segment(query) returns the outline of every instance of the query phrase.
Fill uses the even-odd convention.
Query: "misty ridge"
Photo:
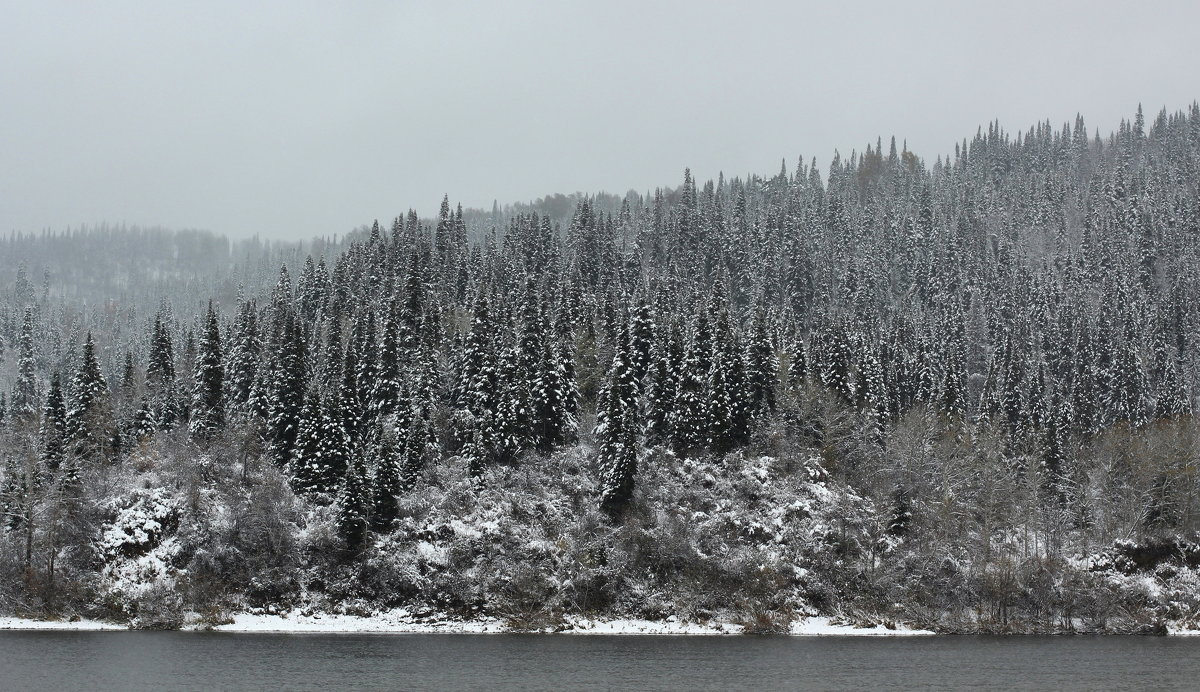
[[[341,235],[301,242],[233,240],[211,232],[108,226],[0,237],[0,616],[104,620],[147,629],[218,626],[241,614],[390,616],[409,622],[493,622],[513,631],[567,630],[582,619],[730,623],[754,633],[788,632],[809,616],[853,624],[950,632],[1161,632],[1200,628],[1200,428],[1194,415],[1200,379],[1200,108],[1134,115],[1103,137],[1082,120],[1009,132],[992,122],[933,161],[882,138],[825,166],[803,159],[774,173],[700,181],[687,169],[680,184],[644,193],[551,195],[532,202],[464,209],[445,196],[435,214],[409,209]]]

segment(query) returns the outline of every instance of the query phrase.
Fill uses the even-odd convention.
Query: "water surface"
[[[333,691],[345,689],[568,690],[718,690],[741,689],[784,690],[886,689],[907,690],[1015,689],[1019,690],[1122,689],[1195,690],[1200,683],[1200,638],[1114,637],[920,637],[898,638],[832,637],[698,637],[682,636],[254,634],[117,632],[0,632],[0,688],[7,690],[199,690],[272,689]]]

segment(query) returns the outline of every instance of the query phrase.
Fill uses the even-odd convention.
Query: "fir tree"
[[[394,435],[390,431],[386,431],[379,436],[378,444],[372,446],[372,457],[374,472],[371,485],[372,505],[370,516],[372,528],[381,533],[387,533],[394,529],[399,515],[398,495],[402,492],[400,448]]]
[[[638,418],[638,384],[634,365],[630,352],[628,330],[621,329],[617,338],[617,344],[610,373],[610,379],[603,398],[605,409],[599,420],[596,433],[600,450],[600,466],[604,474],[600,499],[602,508],[611,515],[619,515],[631,499],[637,470],[637,432],[640,426]]]
[[[747,406],[749,395],[747,387],[742,350],[732,329],[727,307],[724,302],[723,285],[719,278],[714,290],[710,311],[713,315],[713,359],[709,375],[706,418],[708,422],[708,443],[716,452],[725,452],[742,443],[748,434],[750,410]]]
[[[407,433],[404,438],[403,457],[401,464],[400,482],[403,489],[410,490],[416,487],[420,480],[424,471],[426,451],[429,437],[427,421],[420,415],[413,415],[409,421]]]
[[[274,356],[271,370],[267,375],[267,395],[264,402],[266,410],[266,435],[272,457],[281,467],[290,459],[297,439],[300,411],[305,402],[305,391],[307,379],[305,341],[299,324],[295,316],[289,316],[283,323],[282,330],[276,337],[270,351]]]
[[[63,462],[65,454],[67,410],[59,375],[54,372],[43,409],[42,422],[40,434],[42,446],[40,460],[44,467],[51,473],[55,472]]]
[[[710,429],[708,380],[712,369],[712,334],[707,315],[703,310],[697,317],[687,353],[680,365],[675,400],[671,413],[672,445],[677,452],[685,454],[700,448],[707,442]]]
[[[761,415],[773,412],[776,406],[775,386],[779,364],[770,340],[767,325],[765,310],[759,309],[756,313],[745,355],[745,362],[747,377],[747,391],[746,410],[756,415]]]
[[[241,304],[233,326],[233,340],[227,352],[226,377],[226,388],[231,410],[235,410],[245,416],[252,411],[251,402],[260,362],[261,345],[258,329],[255,302],[251,300]]]
[[[367,538],[370,521],[371,494],[364,463],[361,459],[354,459],[346,467],[337,499],[336,527],[339,536],[351,550],[357,550]]]
[[[639,385],[639,392],[644,391],[647,377],[651,364],[656,326],[652,309],[646,301],[640,301],[632,316],[630,327],[630,355],[635,377]]]
[[[17,379],[13,389],[9,407],[9,414],[15,422],[26,422],[31,421],[37,412],[38,396],[33,331],[34,316],[32,307],[27,307],[24,312],[18,343]]]
[[[652,356],[652,365],[649,375],[650,382],[646,398],[646,434],[650,441],[661,444],[671,439],[674,420],[674,408],[678,395],[679,374],[677,369],[682,366],[683,358],[681,333],[677,324],[673,324],[667,329],[661,330],[661,334],[655,344]]]
[[[190,430],[193,437],[202,439],[209,438],[223,429],[225,425],[224,366],[218,318],[210,301],[207,314],[204,334],[200,343],[194,370],[194,383],[192,400]]]
[[[577,432],[576,409],[578,395],[565,345],[559,345],[552,335],[547,334],[541,345],[542,352],[539,357],[536,376],[532,386],[532,403],[534,426],[534,445],[544,452],[573,440]]]
[[[288,467],[293,489],[297,492],[308,493],[321,491],[325,482],[325,461],[322,457],[324,451],[323,434],[323,412],[318,391],[310,390],[305,396],[297,423],[297,430],[294,450],[288,462]]]
[[[146,376],[147,388],[151,394],[156,429],[170,430],[179,422],[182,412],[177,393],[176,374],[172,337],[164,318],[165,309],[161,309],[155,317],[151,332]]]
[[[81,362],[72,382],[72,397],[65,418],[69,439],[68,447],[71,453],[84,459],[97,462],[109,460],[114,450],[115,429],[109,391],[95,354],[95,346],[90,331],[86,338]]]

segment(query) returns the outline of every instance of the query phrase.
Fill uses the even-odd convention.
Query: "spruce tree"
[[[404,437],[403,455],[400,478],[401,487],[406,490],[411,490],[417,486],[424,472],[426,449],[429,441],[428,422],[420,415],[413,415],[410,420],[407,433]]]
[[[115,425],[113,418],[110,394],[95,354],[95,347],[90,331],[86,337],[81,362],[72,382],[72,397],[65,417],[66,427],[69,437],[68,450],[75,456],[94,462],[108,461],[114,451]]]
[[[373,416],[386,416],[395,413],[398,405],[403,365],[401,359],[402,337],[400,332],[402,328],[398,315],[399,309],[397,301],[392,301],[392,307],[386,311],[377,366],[377,376],[373,385],[370,411]]]
[[[652,443],[663,444],[672,439],[674,418],[674,407],[678,396],[679,370],[683,363],[682,335],[677,323],[672,323],[669,328],[662,329],[652,352],[652,364],[649,375],[649,385],[646,398],[646,436]]]
[[[63,462],[65,454],[67,410],[59,375],[54,372],[43,409],[42,422],[40,433],[42,449],[40,459],[47,471],[54,473]]]
[[[225,427],[225,376],[219,325],[215,310],[210,302],[208,308],[203,336],[199,346],[194,372],[194,383],[192,399],[190,431],[194,438],[206,439],[220,432]]]
[[[533,433],[534,445],[545,453],[556,446],[573,440],[577,432],[576,409],[578,396],[565,345],[560,345],[552,334],[546,334],[541,344],[541,353],[538,360],[537,373],[532,385]]]
[[[630,325],[630,355],[635,377],[639,385],[639,391],[644,391],[646,384],[647,375],[651,367],[653,346],[656,327],[653,312],[648,303],[643,300],[639,302],[633,313]]]
[[[697,317],[687,353],[680,365],[675,400],[671,413],[672,445],[677,452],[685,454],[703,447],[707,442],[710,430],[709,414],[710,410],[708,384],[712,366],[712,334],[707,314],[702,310]]]
[[[603,399],[605,407],[603,415],[599,417],[596,433],[600,450],[599,460],[603,475],[600,503],[602,508],[611,515],[616,516],[620,514],[632,497],[637,466],[637,436],[640,425],[638,413],[638,385],[635,368],[630,352],[628,331],[623,328],[619,331],[608,384]]]
[[[371,497],[370,486],[367,481],[365,465],[361,458],[356,458],[347,465],[342,478],[337,500],[336,528],[339,536],[352,551],[361,547],[367,537],[370,524],[370,515]]]
[[[37,412],[38,402],[38,389],[37,385],[33,330],[34,326],[33,308],[27,307],[24,312],[18,343],[17,379],[13,389],[9,407],[9,416],[18,423],[31,421]]]
[[[402,490],[400,448],[395,436],[391,431],[385,431],[378,435],[378,443],[371,446],[371,458],[374,471],[371,484],[372,506],[370,515],[372,528],[380,533],[387,533],[394,529],[399,515],[398,496]]]
[[[302,407],[296,424],[297,428],[294,450],[288,462],[288,469],[293,489],[299,493],[311,493],[320,491],[323,487],[325,462],[322,457],[324,449],[322,437],[323,415],[319,392],[311,388],[305,395]]]
[[[712,361],[707,391],[708,444],[717,452],[726,452],[743,442],[747,436],[751,411],[747,405],[749,400],[742,350],[732,329],[728,309],[724,302],[723,285],[719,279],[714,289],[710,311],[713,315],[713,342]]]
[[[271,371],[266,374],[266,396],[263,403],[266,410],[266,436],[272,458],[278,465],[283,466],[291,457],[296,442],[301,409],[305,403],[305,390],[308,379],[307,375],[305,339],[296,317],[289,315],[283,322],[281,331],[271,344],[270,353],[274,354]]]
[[[242,415],[248,415],[252,410],[251,402],[255,383],[260,365],[261,345],[258,330],[256,306],[254,300],[241,303],[233,328],[233,342],[227,350],[226,379],[226,389],[231,411],[236,411]]]
[[[171,332],[165,320],[165,307],[156,314],[152,327],[146,376],[147,385],[153,404],[153,412],[156,428],[166,430],[173,428],[179,421],[182,414],[177,391],[175,362]]]
[[[773,349],[768,331],[765,310],[761,309],[756,311],[749,341],[746,348],[745,359],[747,375],[747,392],[746,409],[756,415],[762,415],[774,412],[776,404],[775,384],[779,365]]]

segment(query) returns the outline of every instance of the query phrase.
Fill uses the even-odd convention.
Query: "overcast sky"
[[[469,207],[530,200],[553,192],[643,190],[678,184],[687,165],[701,178],[778,170],[780,158],[816,157],[824,170],[836,147],[844,153],[893,134],[931,161],[994,117],[1012,131],[1048,118],[1057,126],[1081,111],[1090,127],[1106,133],[1143,102],[1149,121],[1163,105],[1173,112],[1200,98],[1197,46],[1200,3],[1000,2],[612,2],[219,2],[0,2],[0,232],[119,222],[281,238],[333,234],[414,208],[433,215],[444,192]]]

